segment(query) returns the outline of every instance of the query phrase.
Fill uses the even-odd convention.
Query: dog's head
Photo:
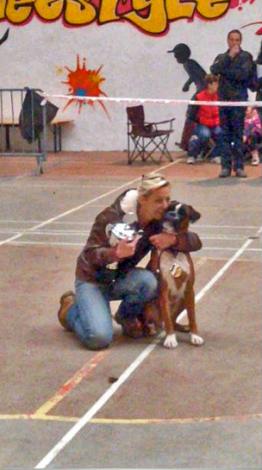
[[[175,233],[187,231],[189,224],[197,221],[201,216],[201,214],[195,210],[192,206],[185,204],[175,203],[170,205],[163,218],[162,225],[163,223],[163,230],[170,233],[177,232]]]

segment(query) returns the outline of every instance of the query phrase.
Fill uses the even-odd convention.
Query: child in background
[[[250,106],[246,110],[244,129],[243,141],[247,144],[248,149],[250,150],[251,156],[251,165],[259,165],[260,161],[258,147],[257,149],[258,144],[262,139],[262,127],[260,118],[256,109]]]
[[[222,131],[220,125],[219,108],[215,105],[211,106],[207,104],[205,105],[196,105],[188,107],[188,119],[197,123],[190,138],[188,145],[188,153],[187,164],[194,164],[201,151],[211,138],[215,141],[215,146],[211,154],[211,160],[220,163],[221,148],[222,142]],[[195,100],[200,101],[211,102],[218,101],[218,94],[217,94],[219,82],[218,76],[209,73],[205,78],[206,87],[195,95]]]

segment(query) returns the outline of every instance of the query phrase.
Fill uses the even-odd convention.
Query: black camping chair
[[[168,140],[170,135],[173,131],[173,123],[175,118],[159,122],[151,122],[149,123],[145,122],[144,109],[143,105],[138,106],[128,107],[126,108],[128,120],[127,125],[128,151],[128,164],[132,164],[132,162],[141,157],[142,161],[152,160],[155,163],[160,163],[163,157],[165,157],[170,161],[174,161],[167,147]],[[169,129],[164,129],[160,127],[164,124],[169,124]],[[160,155],[157,160],[154,155],[156,151],[160,153]]]

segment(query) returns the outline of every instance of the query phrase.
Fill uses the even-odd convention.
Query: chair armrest
[[[170,123],[176,120],[176,118],[173,118],[171,119],[158,122],[151,122],[151,124],[155,124],[156,125],[161,124]]]

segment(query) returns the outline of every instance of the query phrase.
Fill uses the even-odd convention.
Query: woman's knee
[[[107,348],[112,342],[113,338],[113,332],[93,332],[92,334],[84,335],[86,336],[80,338],[82,343],[84,344],[87,349],[94,350],[98,350]]]
[[[211,136],[211,132],[210,132],[209,128],[202,128],[200,132],[199,133],[199,138],[203,144],[203,142],[205,142],[209,140]]]

